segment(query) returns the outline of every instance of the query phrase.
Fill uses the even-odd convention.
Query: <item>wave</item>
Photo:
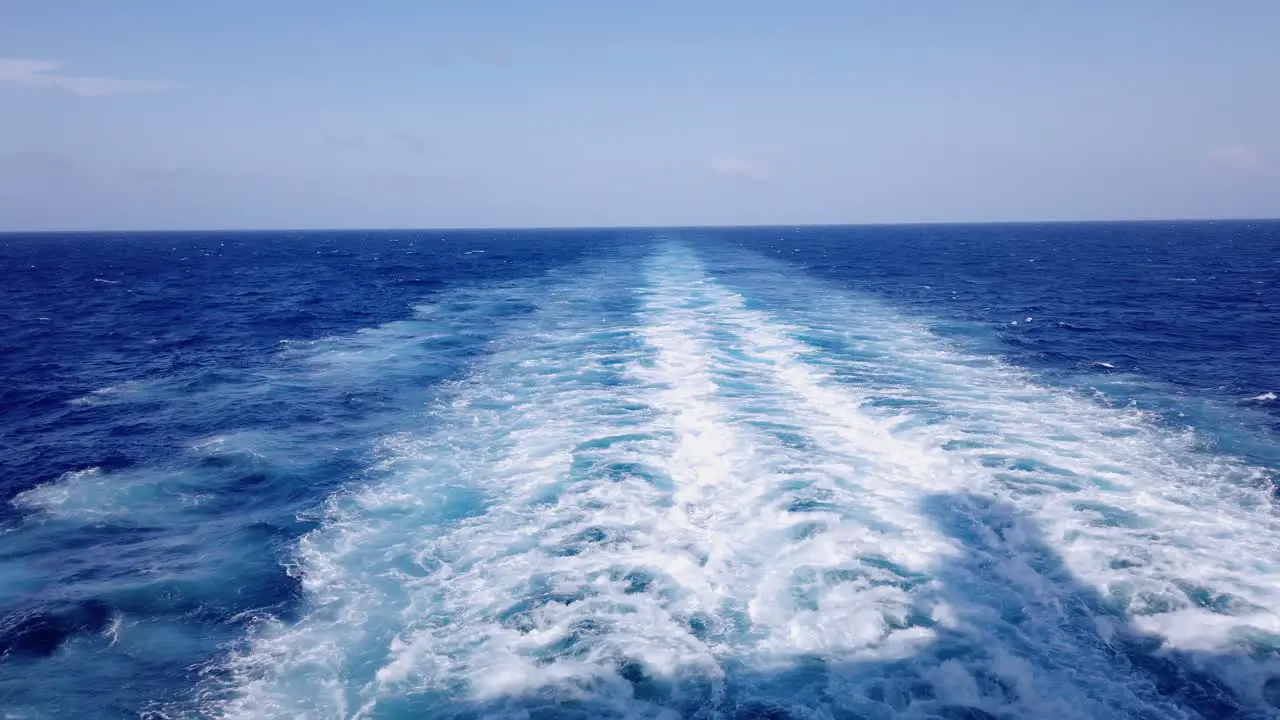
[[[138,394],[145,390],[146,384],[139,381],[134,381],[115,385],[102,387],[94,390],[87,394],[68,401],[70,405],[89,406],[104,404],[129,398]]]

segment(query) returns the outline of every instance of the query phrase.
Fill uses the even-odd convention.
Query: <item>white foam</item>
[[[125,398],[139,392],[145,388],[145,383],[138,381],[131,381],[117,385],[107,386],[96,389],[85,395],[71,400],[68,404],[85,406],[97,405]]]
[[[101,468],[94,466],[66,473],[53,481],[41,484],[17,494],[11,501],[14,506],[29,510],[37,510],[52,514],[66,512],[69,507],[95,512],[101,512],[101,506],[97,496],[102,492],[104,485]]]
[[[105,472],[96,466],[62,475],[57,480],[42,484],[18,494],[12,501],[15,506],[34,512],[40,517],[87,525],[123,520],[136,522],[173,523],[177,513],[199,505],[209,499],[197,477],[182,471],[153,468]]]
[[[705,531],[728,553],[749,557],[727,574],[738,578],[737,598],[745,599],[758,651],[767,655],[838,654],[843,651],[868,651],[893,642],[895,620],[907,613],[907,595],[874,579],[893,580],[885,570],[868,568],[863,558],[890,562],[907,571],[924,571],[945,550],[940,536],[924,519],[915,505],[925,489],[954,488],[944,468],[912,446],[904,446],[887,433],[888,426],[860,414],[817,373],[794,359],[799,347],[767,318],[744,308],[742,298],[710,282],[697,258],[677,245],[657,259],[658,299],[649,301],[654,317],[644,326],[647,337],[668,361],[665,382],[673,388],[658,404],[687,429],[680,435],[702,452],[728,443],[707,443],[704,434],[736,435],[737,458],[721,451],[719,458],[733,460],[727,467],[712,466],[713,472],[689,473],[687,502],[695,507],[718,509]],[[849,595],[850,586],[819,581],[813,587],[817,609],[793,600],[796,573],[818,574],[842,572],[871,579],[866,592]],[[817,445],[795,445],[751,428],[771,426],[786,435],[807,437]],[[862,619],[836,628],[822,609],[835,603],[844,609],[835,616]],[[719,398],[716,381],[747,385],[738,397]],[[911,645],[930,634],[919,627],[904,628]]]
[[[227,476],[201,470],[188,455],[175,464],[136,467],[107,472],[96,466],[64,474],[55,480],[29,489],[15,496],[12,503],[16,506],[36,513],[40,516],[89,525],[116,520],[125,520],[155,526],[171,526],[179,522],[178,515],[206,503],[218,492],[224,490],[217,483],[233,481],[237,474]],[[215,459],[237,463],[242,468],[285,464],[285,441],[281,438],[258,432],[236,432],[195,441],[189,449],[197,461]],[[298,466],[297,457],[287,461]]]

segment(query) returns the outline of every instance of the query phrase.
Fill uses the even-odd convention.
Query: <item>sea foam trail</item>
[[[296,627],[270,629],[233,665],[241,684],[224,714],[246,716],[301,712],[337,717],[430,711],[440,714],[580,705],[583,715],[624,717],[727,712],[743,700],[724,698],[725,667],[789,662],[809,652],[863,650],[871,657],[902,657],[930,635],[909,621],[911,599],[901,586],[925,570],[941,536],[915,515],[915,497],[882,483],[879,495],[846,483],[848,455],[811,456],[818,448],[781,415],[787,398],[758,348],[724,352],[722,330],[707,319],[725,309],[693,256],[673,248],[650,259],[638,288],[610,273],[560,289],[526,328],[517,329],[442,413],[435,434],[388,441],[387,480],[330,507],[325,528],[304,539],[298,557],[313,611]],[[825,597],[826,616],[809,600],[793,601],[792,573],[814,574],[817,565],[866,581],[866,593],[839,590]],[[640,302],[634,313],[600,315],[601,297],[625,305],[634,290]],[[453,518],[440,506],[459,493],[467,511]],[[850,543],[869,555],[866,565],[843,557]],[[828,623],[832,617],[858,620],[842,629]],[[901,466],[881,452],[875,462]]]
[[[1276,582],[1267,562],[1238,555],[1262,549],[1277,536],[1247,466],[1201,453],[1128,414],[1038,387],[1023,375],[986,358],[957,352],[893,310],[753,255],[666,242],[642,266],[617,261],[549,285],[451,397],[433,409],[428,430],[388,437],[369,486],[332,498],[319,529],[302,539],[296,556],[308,603],[299,623],[264,626],[223,669],[232,686],[210,683],[207,710],[228,717],[574,716],[593,717],[830,717],[853,713],[868,717],[1199,717],[1238,702],[1263,717],[1271,667],[1248,656],[1234,634],[1269,633]],[[1265,538],[1200,537],[1173,508],[1196,501]],[[1194,643],[1169,629],[1169,620],[1191,611],[1201,632]],[[1152,636],[1183,654],[1153,652]],[[1237,554],[1214,571],[1213,552]]]

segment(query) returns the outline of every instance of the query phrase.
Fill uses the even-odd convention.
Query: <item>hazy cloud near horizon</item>
[[[7,85],[25,89],[56,90],[84,97],[94,97],[133,92],[149,92],[178,89],[181,85],[167,81],[123,79],[96,75],[85,75],[70,73],[60,63],[34,58],[10,58],[0,57],[0,85]]]
[[[1267,160],[1260,151],[1239,143],[1232,143],[1211,149],[1210,155],[1216,162],[1235,169],[1253,170],[1268,167]]]
[[[1280,26],[1280,5],[1228,1],[1221,6],[1141,0],[1119,9],[1098,1],[1043,8],[979,2],[960,8],[939,3],[929,14],[816,0],[801,7],[711,2],[693,8],[664,1],[629,8],[561,0],[534,7],[488,0],[457,7],[401,6],[376,12],[321,2],[307,18],[240,0],[216,6],[167,5],[157,11],[79,2],[75,14],[35,2],[5,5],[0,83],[0,229],[647,225],[1279,216],[1280,90],[1269,76],[1280,63],[1280,51],[1267,29]]]

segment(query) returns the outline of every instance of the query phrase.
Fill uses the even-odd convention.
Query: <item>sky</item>
[[[998,1],[716,0],[384,0],[375,3],[323,0],[118,0],[0,0],[0,230],[113,229],[641,226],[1280,217],[1280,3],[1261,0]]]

